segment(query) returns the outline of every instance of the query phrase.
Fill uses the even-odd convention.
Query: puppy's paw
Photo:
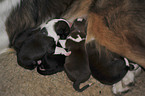
[[[124,78],[122,80],[123,84],[126,85],[126,86],[134,83],[135,76],[133,71],[128,71]]]
[[[120,94],[125,93],[129,91],[130,89],[130,88],[126,86],[127,87],[123,87],[123,83],[121,81],[115,84],[113,84],[112,90],[113,94],[118,95],[122,95]]]
[[[43,62],[40,60],[38,60],[37,63],[39,65]]]

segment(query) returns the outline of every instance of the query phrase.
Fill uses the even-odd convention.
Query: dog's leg
[[[87,37],[86,43],[88,43],[93,40],[94,40],[99,44],[102,46],[104,46],[111,51],[120,55],[123,57],[125,57],[139,64],[145,68],[145,54],[144,56],[145,51],[142,47],[138,45],[137,47],[141,48],[136,50],[135,50],[130,43],[126,42],[128,38],[127,37],[124,31],[122,32],[117,32],[117,34],[113,32],[113,31],[108,28],[104,22],[104,17],[102,16],[100,16],[95,13],[89,13],[88,20]],[[137,38],[133,38],[137,41],[138,41]],[[121,36],[123,37],[119,37],[118,34]]]
[[[133,85],[135,81],[135,77],[139,75],[140,74],[142,69],[141,70],[141,66],[140,68],[137,64],[134,64],[134,70],[132,71],[128,71],[124,78],[120,81],[117,83],[113,85],[112,90],[114,94],[119,94],[129,91],[130,88],[127,86]],[[123,86],[124,84],[124,88]]]
[[[140,68],[142,67],[137,67],[139,68],[132,71],[128,71],[124,78],[123,77],[122,82],[125,84],[123,85],[130,86],[128,85],[133,85],[135,81],[135,77],[139,75],[140,74],[142,69]]]

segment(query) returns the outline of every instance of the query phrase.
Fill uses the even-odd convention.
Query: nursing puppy
[[[60,72],[64,70],[65,56],[66,55],[58,55],[50,54],[46,53],[39,64],[38,64],[37,68],[37,72],[42,75],[50,75],[54,74],[58,72]]]
[[[97,50],[96,47],[97,46],[95,41],[93,41],[89,44],[87,44],[87,50],[89,61],[89,65],[91,70],[92,76],[101,82],[101,83],[111,85],[121,80],[125,75],[129,69],[129,66],[126,66],[124,59],[116,54],[110,52],[104,48],[103,47]],[[102,52],[99,54],[98,50]],[[99,60],[96,60],[96,58],[99,58]]]
[[[69,24],[66,20],[62,19],[53,19],[47,22],[47,23],[42,25],[41,28],[42,26],[42,32],[44,32],[48,33],[47,36],[54,38],[56,44],[54,53],[52,54],[50,54],[46,53],[42,59],[40,63],[37,67],[37,72],[41,74],[42,75],[47,75],[56,74],[54,73],[59,72],[63,70],[64,68],[65,58],[68,53],[65,48],[65,44],[66,38],[70,32],[70,29]]]
[[[75,30],[71,31],[71,32],[67,38],[66,45],[66,49],[67,47],[68,51],[71,51],[71,54],[67,57],[66,58],[64,66],[65,70],[66,73],[69,79],[74,82],[73,85],[74,89],[79,92],[82,92],[83,91],[91,85],[87,85],[80,89],[79,87],[81,82],[82,83],[89,79],[90,75],[90,72],[88,59],[85,46],[85,40],[86,34],[80,30]],[[77,25],[81,27],[85,25],[85,24],[82,23],[82,24]]]
[[[18,34],[18,36],[14,42],[14,48],[15,48],[17,52],[18,64],[23,67],[27,69],[33,69],[38,65],[37,62],[39,60],[43,59],[43,57],[46,53],[50,55],[54,54],[56,50],[55,51],[57,43],[59,42],[58,39],[65,39],[69,33],[71,31],[69,31],[70,29],[68,24],[65,20],[61,19],[54,19],[47,23],[47,26],[49,26],[49,28],[47,27],[39,28],[35,30],[30,30],[26,32],[24,33],[26,34]],[[66,59],[65,58],[65,57],[60,55],[59,57],[63,58],[62,60]],[[48,28],[48,30],[45,29]],[[50,59],[49,57],[48,59]]]
[[[87,46],[87,51],[89,60],[89,64],[92,76],[99,81],[104,84],[111,85],[112,85],[119,82],[120,81],[125,77],[128,71],[131,71],[136,69],[136,66],[140,67],[137,65],[129,64],[127,59],[125,57],[125,59],[118,55],[109,51],[102,46],[102,47],[95,44],[97,43],[94,41],[93,41],[88,44],[87,44],[86,48]],[[118,91],[122,92],[120,91],[125,92],[129,90],[129,88],[125,88],[123,89],[122,87],[122,89]],[[114,91],[113,90],[114,94],[115,94],[119,93]],[[126,85],[129,85],[129,83],[133,83],[134,82],[130,82]],[[99,58],[99,60],[96,60],[96,58]],[[99,48],[98,49],[96,49],[96,45],[97,47]],[[100,47],[102,48],[100,48],[98,47]],[[128,82],[127,80],[126,82]]]
[[[33,33],[32,30],[29,32],[25,32],[25,36],[27,34],[28,37],[26,37],[24,42],[21,42],[22,39],[23,39],[24,35],[23,36],[21,35],[20,38],[16,39],[15,44],[15,48],[17,52],[17,61],[19,65],[26,69],[30,69],[31,70],[35,68],[38,64],[37,65],[37,61],[41,59],[46,53],[53,54],[55,50],[55,46],[56,46],[54,39],[51,37],[49,37],[45,34],[39,30],[35,30],[37,31]],[[22,36],[22,38],[21,37]]]

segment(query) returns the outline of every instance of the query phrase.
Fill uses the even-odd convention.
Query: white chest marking
[[[59,40],[59,42],[63,48],[66,48],[65,44],[66,42],[66,40]]]
[[[78,39],[77,37],[76,39],[71,36],[70,36],[66,39],[70,39],[76,42],[82,42],[80,41],[85,40],[85,38],[81,38],[80,35],[77,35]]]
[[[54,55],[55,54],[63,54],[63,55],[67,53],[65,49],[64,51],[64,48],[58,47],[56,47]]]

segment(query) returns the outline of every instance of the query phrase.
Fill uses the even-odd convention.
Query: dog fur
[[[99,45],[103,46],[107,49],[113,52],[118,54],[123,57],[125,57],[139,64],[144,67],[145,67],[145,54],[144,56],[145,42],[144,40],[145,36],[145,28],[143,27],[145,24],[143,21],[145,20],[144,18],[145,14],[144,12],[145,6],[144,8],[145,1],[143,0],[133,0],[135,1],[129,0],[122,0],[124,1],[116,0],[93,0],[89,12],[88,20],[87,35],[87,42],[88,44],[91,40],[95,40]]]
[[[133,66],[128,63],[127,63],[124,61],[128,59],[123,60],[125,59],[124,58],[117,55],[118,54],[113,53],[102,47],[101,48],[97,50],[96,47],[100,48],[98,47],[100,46],[96,45],[96,42],[94,41],[90,42],[90,43],[86,45],[87,49],[88,56],[89,60],[89,64],[92,76],[101,82],[101,83],[109,85],[112,85],[118,82],[123,79],[123,78],[129,70],[133,70],[134,68]],[[100,54],[98,51],[98,50],[102,52]],[[94,60],[97,58],[99,58],[99,60]]]

